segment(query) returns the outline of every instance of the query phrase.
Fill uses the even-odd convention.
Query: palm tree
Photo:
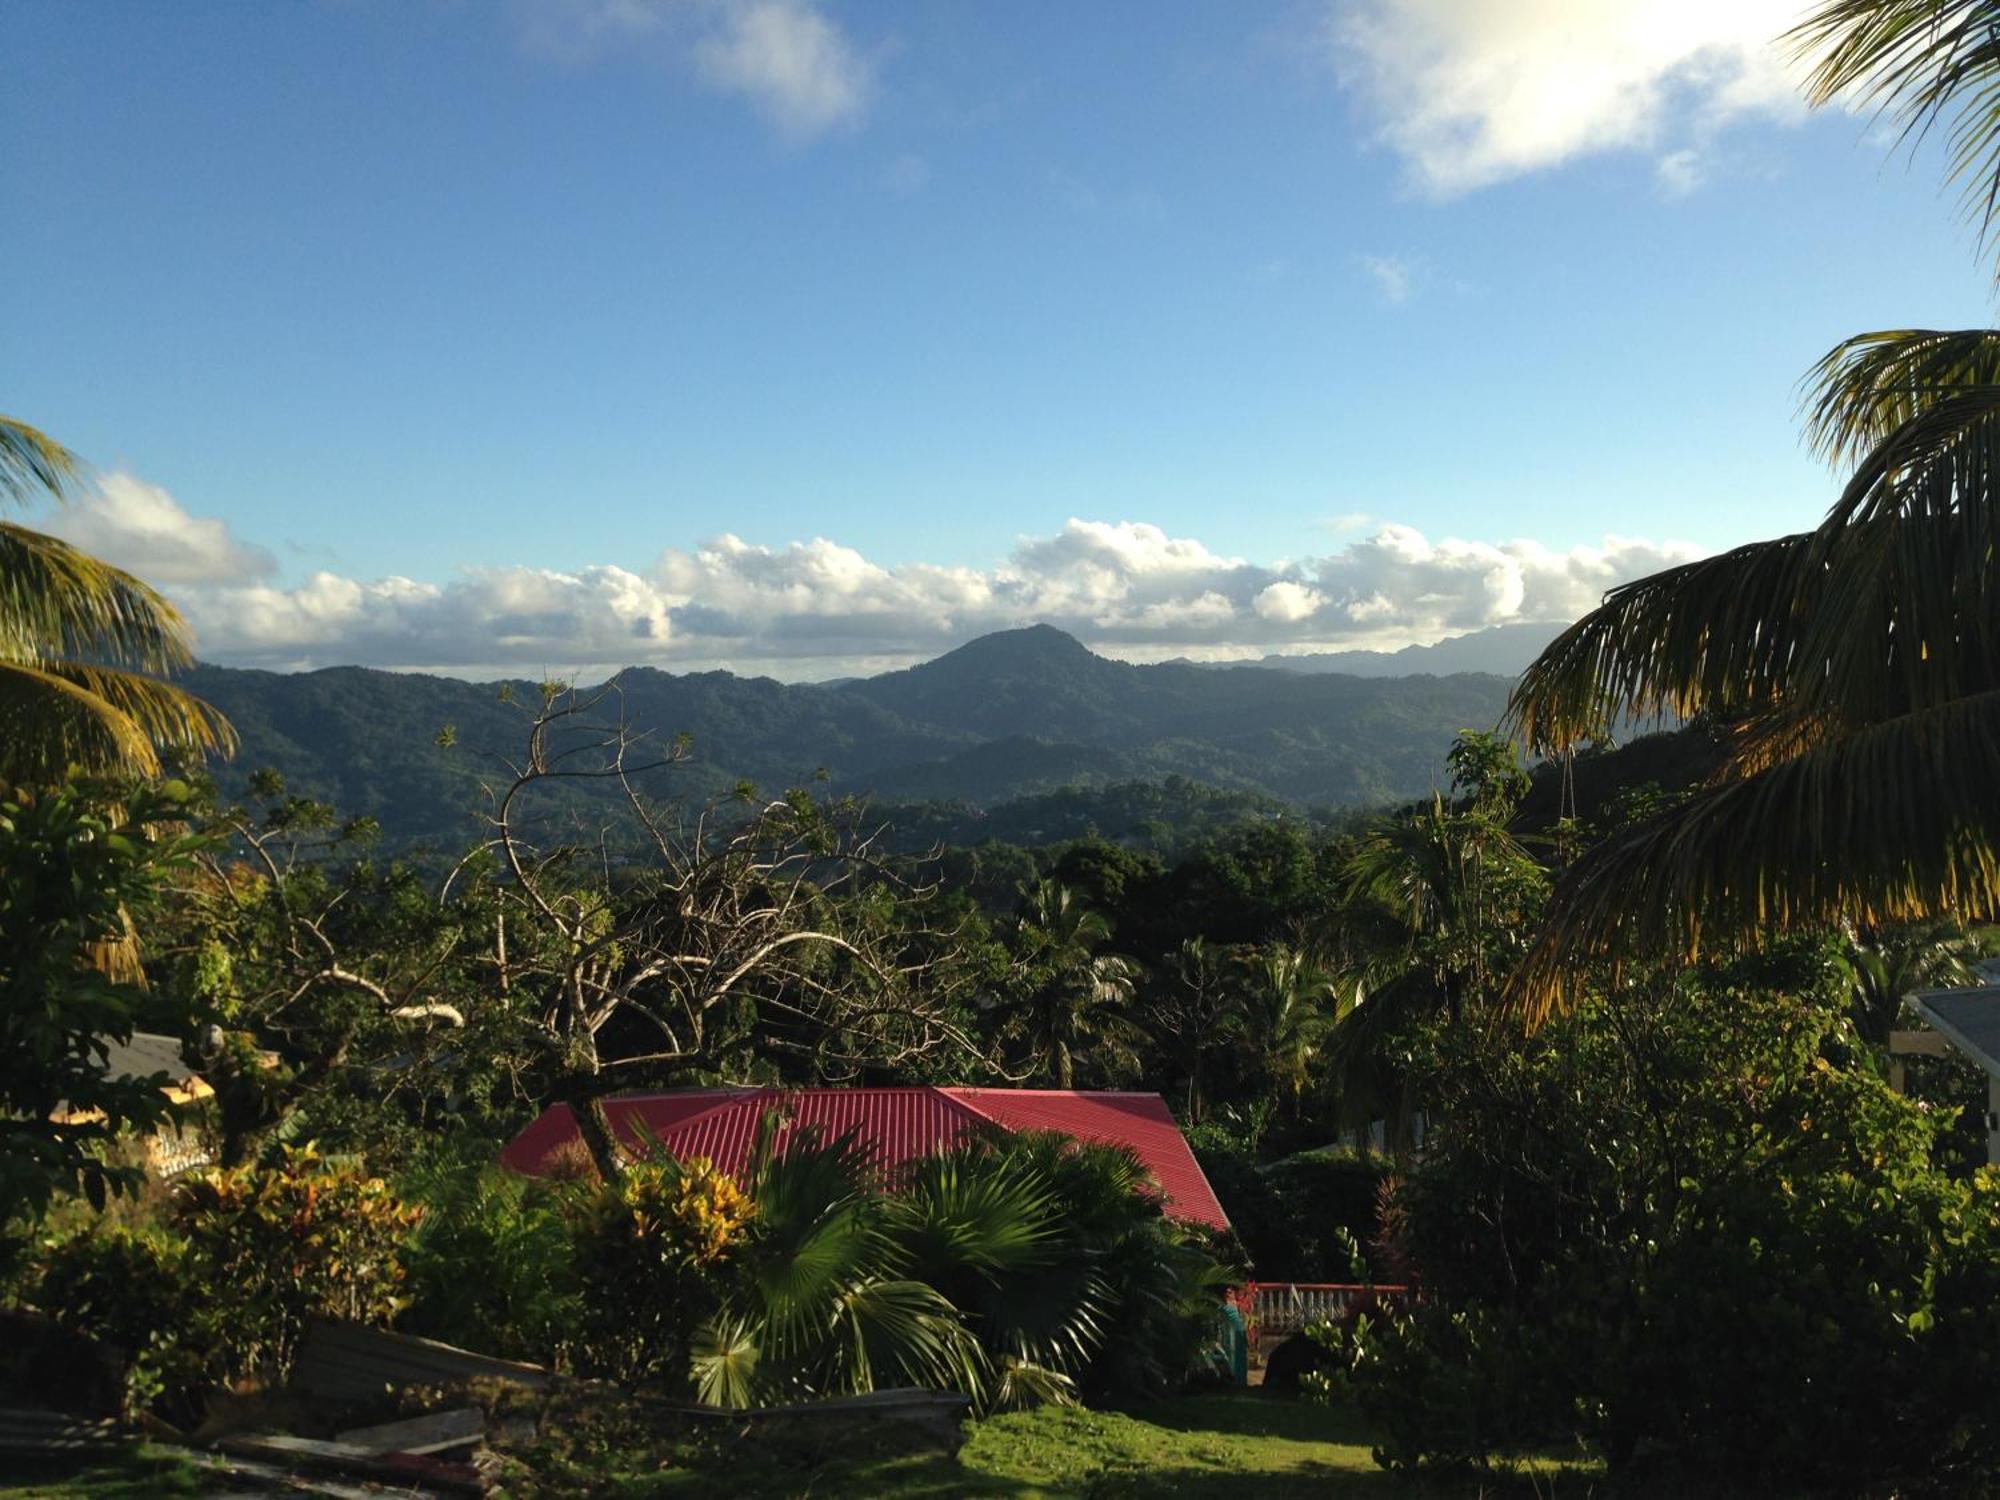
[[[881,1385],[924,1385],[940,1389],[964,1389],[977,1378],[977,1347],[943,1292],[904,1274],[896,1248],[884,1232],[883,1207],[869,1157],[850,1133],[830,1140],[818,1131],[803,1131],[780,1151],[776,1145],[781,1118],[774,1110],[760,1122],[744,1187],[755,1208],[756,1231],[732,1268],[733,1285],[721,1308],[696,1328],[690,1349],[689,1375],[700,1401],[734,1407],[867,1392]]]
[[[1284,1103],[1296,1112],[1327,1034],[1340,1017],[1337,997],[1343,994],[1305,952],[1279,943],[1247,955],[1242,965],[1241,1002],[1244,1023],[1266,1079]]]
[[[1344,1003],[1323,1047],[1342,1120],[1353,1126],[1384,1118],[1392,1139],[1406,1143],[1417,1111],[1395,1045],[1413,1024],[1441,1016],[1456,1020],[1474,1006],[1492,1001],[1520,952],[1522,930],[1534,920],[1544,893],[1547,876],[1508,825],[1520,784],[1485,767],[1454,781],[1455,800],[1440,793],[1378,824],[1359,840],[1346,865],[1346,923],[1374,949],[1357,955],[1343,971]]]
[[[755,1210],[751,1230],[724,1268],[722,1305],[694,1331],[688,1372],[700,1400],[739,1407],[912,1384],[965,1391],[982,1411],[1039,1403],[1073,1403],[1079,1384],[1136,1395],[1178,1383],[1209,1326],[1218,1267],[1188,1232],[1164,1219],[1158,1188],[1130,1152],[1053,1135],[977,1137],[908,1165],[887,1183],[850,1135],[830,1139],[809,1130],[774,1150],[779,1116],[762,1120],[744,1185]]]
[[[216,710],[154,675],[192,664],[191,639],[185,622],[173,605],[140,580],[49,535],[0,521],[0,781],[39,785],[60,779],[72,765],[94,772],[159,773],[161,749],[222,750],[233,748],[234,733]],[[27,504],[39,498],[65,500],[73,488],[79,462],[66,448],[27,424],[0,415],[0,503]]]
[[[1122,1011],[1133,995],[1135,967],[1128,959],[1098,951],[1111,937],[1110,923],[1059,882],[1044,880],[1022,889],[1024,908],[1014,925],[1020,983],[1016,997],[1007,1004],[1006,1024],[1024,1042],[1037,1067],[1051,1071],[1059,1088],[1073,1089],[1076,1055],[1093,1051],[1119,1061],[1129,1055],[1134,1028]]]
[[[1684,805],[1636,824],[1579,859],[1557,888],[1545,927],[1511,989],[1531,1017],[1570,997],[1585,958],[1619,961],[1644,952],[1691,955],[1777,932],[1852,923],[1867,927],[1989,916],[2000,903],[2000,587],[2000,332],[1891,330],[1861,335],[1835,347],[1808,377],[1807,435],[1824,458],[1853,472],[1820,526],[1657,574],[1616,590],[1546,650],[1516,687],[1510,718],[1532,749],[1556,755],[1603,733],[1620,716],[1702,715],[1726,732],[1729,752],[1720,771]],[[1877,106],[1917,135],[1952,111],[1950,165],[1988,231],[2000,196],[2000,4],[1993,0],[1830,0],[1792,34],[1814,61],[1809,90],[1816,104],[1846,95]]]
[[[1425,977],[1441,1008],[1456,1017],[1470,1000],[1482,998],[1506,968],[1521,916],[1538,902],[1543,882],[1542,869],[1508,826],[1513,803],[1480,799],[1454,803],[1435,792],[1431,799],[1378,824],[1359,841],[1345,868],[1348,904],[1358,915],[1371,906],[1400,932],[1401,960],[1390,971],[1417,970]]]

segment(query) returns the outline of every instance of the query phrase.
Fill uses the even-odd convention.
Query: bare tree
[[[829,1079],[942,1054],[982,1065],[983,1049],[960,1021],[956,934],[911,925],[930,888],[882,854],[852,806],[826,804],[803,790],[759,802],[747,789],[692,816],[647,794],[647,780],[688,762],[685,739],[664,744],[629,728],[616,679],[590,692],[550,683],[528,727],[525,754],[491,790],[490,837],[445,881],[444,897],[480,853],[495,860],[494,982],[540,1037],[555,1065],[554,1098],[571,1106],[599,1169],[613,1175],[619,1163],[600,1100],[620,1088],[723,1076],[749,1040],[760,1054],[792,1054]],[[551,807],[548,795],[569,783],[615,789],[618,816],[591,830],[575,809],[606,807],[602,798]]]

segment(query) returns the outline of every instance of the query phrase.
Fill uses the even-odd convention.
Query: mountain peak
[[[987,669],[991,667],[1051,662],[1094,661],[1099,659],[1075,637],[1056,627],[1044,623],[995,632],[974,639],[927,664],[934,667],[949,664],[955,669]]]

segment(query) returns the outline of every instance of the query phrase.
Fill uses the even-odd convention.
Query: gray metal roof
[[[2000,985],[1919,992],[1910,997],[1920,1015],[1958,1049],[1992,1075],[2000,1078]]]
[[[110,1042],[107,1046],[107,1061],[102,1071],[110,1078],[144,1078],[165,1072],[169,1084],[183,1084],[196,1073],[183,1059],[181,1042],[177,1038],[146,1032],[135,1032],[128,1043]]]

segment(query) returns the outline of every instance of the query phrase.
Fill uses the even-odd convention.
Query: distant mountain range
[[[1490,627],[1427,645],[1413,645],[1393,651],[1353,650],[1320,653],[1272,654],[1252,662],[1194,663],[1182,659],[1175,664],[1218,668],[1248,666],[1311,674],[1334,673],[1366,677],[1399,677],[1415,675],[1447,675],[1470,672],[1516,677],[1567,626],[1557,623],[1522,623]]]
[[[624,714],[635,728],[693,738],[693,761],[676,773],[690,798],[708,797],[744,779],[772,791],[825,771],[833,789],[864,794],[882,803],[951,802],[982,808],[1067,787],[1158,781],[1172,776],[1303,807],[1375,805],[1423,793],[1437,781],[1451,736],[1462,727],[1492,727],[1503,711],[1509,677],[1483,673],[1389,677],[1316,668],[1215,670],[1189,664],[1132,665],[1097,656],[1065,632],[1041,626],[989,635],[919,667],[841,683],[789,685],[722,672],[676,674],[640,667],[619,674]],[[501,774],[499,757],[520,750],[532,684],[482,683],[348,667],[290,674],[199,666],[185,684],[229,715],[243,739],[239,756],[219,773],[226,790],[236,791],[252,768],[281,770],[294,790],[379,819],[392,846],[422,840],[461,844],[474,833],[482,786]]]
[[[1426,645],[1413,645],[1391,652],[1359,650],[1291,655],[1267,655],[1255,665],[1303,673],[1340,673],[1368,677],[1391,677],[1425,674],[1443,675],[1470,672],[1517,676],[1568,626],[1557,623],[1525,623],[1495,626]]]

